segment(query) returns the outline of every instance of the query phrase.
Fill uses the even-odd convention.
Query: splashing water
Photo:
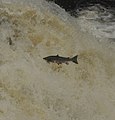
[[[44,1],[25,1],[9,2],[9,0],[6,4],[3,0],[0,5],[0,120],[27,120],[25,119],[33,120],[85,120],[111,120],[115,118],[115,76],[115,54],[111,48],[109,43],[103,43],[98,42],[99,38],[97,38],[89,33],[83,32],[80,28],[82,27],[77,20],[69,15],[63,10],[56,5],[48,3]],[[55,55],[57,54],[64,56],[69,56],[71,57],[77,54],[79,55],[78,60],[79,64],[70,63],[69,65],[62,64],[62,65],[53,64],[49,64],[42,58],[49,55]],[[84,24],[82,28],[87,28]]]
[[[99,5],[94,5],[96,6],[92,6],[85,9],[79,12],[79,14],[78,21],[81,26],[82,30],[87,31],[87,30],[94,35],[99,38],[104,39],[114,40],[115,38],[115,14],[114,9],[110,8],[112,9],[108,9],[103,7]]]

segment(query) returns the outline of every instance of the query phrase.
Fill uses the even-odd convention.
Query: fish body
[[[70,64],[67,62],[71,61],[77,64],[78,64],[77,57],[79,56],[77,55],[72,58],[68,57],[62,57],[58,55],[54,56],[49,56],[42,59],[46,60],[48,63],[52,62],[53,63],[57,63],[58,65],[63,63],[68,64]]]

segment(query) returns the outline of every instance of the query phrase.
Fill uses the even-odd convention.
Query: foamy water
[[[82,30],[87,31],[87,30],[91,33],[97,37],[102,39],[102,38],[111,40],[112,42],[112,39],[114,43],[115,35],[115,12],[114,12],[115,10],[111,8],[107,8],[109,9],[103,7],[99,5],[94,5],[96,6],[91,6],[79,12],[79,17],[77,19],[79,23],[81,26]]]
[[[69,15],[63,10],[56,5],[48,3],[44,1],[26,1],[22,1],[18,3],[13,2],[6,3],[2,2],[0,5],[0,120],[113,120],[115,117],[115,64],[115,53],[113,52],[114,48],[108,47],[112,45],[108,43],[98,42],[103,38],[97,38],[93,35],[87,32],[82,31],[79,22],[74,18]],[[78,60],[79,64],[70,63],[69,65],[62,64],[62,65],[53,64],[49,64],[42,58],[51,55],[55,55],[58,54],[64,56],[69,56],[71,57],[77,54],[79,55]]]

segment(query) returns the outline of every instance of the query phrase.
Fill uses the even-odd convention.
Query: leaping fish
[[[69,64],[69,61],[71,61],[75,63],[76,64],[78,64],[77,57],[78,59],[78,55],[75,56],[71,58],[69,57],[62,57],[58,55],[54,56],[49,56],[42,59],[46,60],[48,63],[52,62],[53,63],[57,63],[58,65],[63,63],[68,64]]]

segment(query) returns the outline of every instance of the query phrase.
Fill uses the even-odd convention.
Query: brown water
[[[37,6],[28,4],[23,1],[19,4],[11,3],[1,3],[0,6],[0,120],[113,120],[115,117],[115,64],[115,56],[114,49],[110,48],[108,43],[101,43],[93,36],[88,33],[84,32],[80,30],[80,26],[75,19],[71,17],[60,8],[57,8],[53,10],[51,6],[45,2],[40,1]],[[79,55],[78,60],[79,64],[70,63],[69,65],[62,64],[62,65],[53,64],[49,64],[42,58],[49,55],[55,55],[57,54],[64,56],[69,56],[71,57],[77,54]]]

